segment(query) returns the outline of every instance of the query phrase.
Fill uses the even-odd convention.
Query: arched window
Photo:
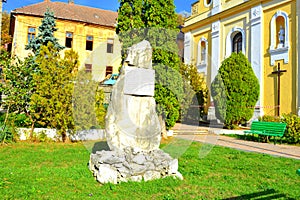
[[[198,46],[197,61],[197,65],[205,65],[207,62],[207,39],[203,37],[199,40]]]
[[[201,43],[201,63],[205,63],[206,57],[206,43],[207,42],[203,41]]]
[[[232,43],[233,47],[232,45],[232,52],[236,52],[237,53],[241,51],[242,51],[242,46],[243,42],[242,40],[242,36],[241,32],[238,32],[233,38]]]
[[[212,1],[213,0],[204,0],[204,3],[206,7],[210,6]]]
[[[246,42],[246,38],[245,31],[241,28],[237,27],[233,27],[229,33],[227,34],[226,41],[225,58],[227,58],[233,53],[231,52],[235,52],[237,53],[241,51],[244,55],[245,53]]]

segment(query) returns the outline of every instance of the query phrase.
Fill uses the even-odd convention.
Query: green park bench
[[[286,123],[276,122],[255,121],[254,121],[253,121],[250,127],[250,130],[246,130],[244,131],[245,135],[248,134],[254,134],[266,136],[273,136],[274,138],[274,144],[276,144],[276,137],[278,137],[282,138],[284,134],[286,127]]]

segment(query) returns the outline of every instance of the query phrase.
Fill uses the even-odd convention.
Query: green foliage
[[[37,70],[37,66],[34,62],[34,58],[31,56],[27,57],[22,61],[16,57],[12,57],[6,52],[2,50],[1,59],[1,66],[3,66],[3,82],[1,82],[1,91],[5,96],[5,101],[1,103],[3,107],[7,110],[7,114],[12,113],[21,114],[25,114],[30,120],[31,126],[33,127],[35,123],[34,119],[30,110],[30,101],[31,97],[35,90],[35,83],[33,79],[33,75]],[[19,121],[16,119],[9,119],[9,121]],[[19,116],[17,115],[9,115],[12,116]]]
[[[47,10],[44,15],[41,26],[40,25],[38,29],[39,31],[37,37],[31,40],[30,41],[28,45],[26,45],[25,49],[27,50],[31,50],[35,53],[33,54],[39,54],[39,52],[42,46],[47,46],[50,41],[54,46],[54,48],[58,50],[57,51],[52,53],[56,53],[60,50],[64,49],[64,47],[58,43],[58,39],[54,37],[54,32],[57,31],[56,24],[53,11],[52,13],[48,7]]]
[[[13,126],[7,123],[1,122],[0,123],[0,143],[8,143],[15,142],[17,138],[17,135]]]
[[[31,142],[53,142],[53,139],[49,138],[45,132],[46,131],[44,131],[37,133],[33,132],[31,140]]]
[[[8,113],[8,117],[6,113],[1,113],[0,116],[0,123],[3,122],[4,124],[6,117],[8,122],[13,122],[14,126],[17,127],[30,127],[31,122],[29,118],[23,113],[23,114],[12,113]]]
[[[263,115],[265,116],[259,117],[258,121],[259,119],[259,121],[274,122],[280,122],[281,120],[281,118],[277,116]]]
[[[214,103],[216,110],[216,115],[218,119],[224,121],[225,126],[229,127],[243,123],[247,121],[252,117],[255,105],[258,100],[259,94],[259,83],[252,69],[251,65],[245,56],[241,52],[237,54],[233,52],[230,57],[224,60],[219,70],[217,75],[212,84],[212,95]]]
[[[97,121],[100,127],[104,128],[105,126],[105,118],[107,109],[104,104],[105,96],[103,89],[97,88],[95,96],[95,110]]]
[[[126,31],[132,29],[144,27],[144,23],[142,19],[143,1],[144,0],[119,0],[120,6],[118,10],[118,22],[116,30],[117,33],[119,33],[125,30]]]
[[[37,55],[36,62],[39,67],[38,72],[34,74],[33,78],[36,84],[36,91],[31,97],[30,108],[32,113],[34,113],[34,118],[42,127],[56,128],[64,141],[66,138],[66,129],[73,130],[74,126],[72,107],[73,82],[78,68],[78,54],[72,50],[66,51],[64,59],[60,59],[59,54],[56,54],[57,50],[53,44],[49,42],[47,46],[42,46],[39,54]]]
[[[92,75],[91,73],[80,70],[76,79],[74,90],[73,99],[73,116],[75,123],[76,130],[88,130],[92,128],[93,127],[98,127],[97,116],[101,117],[102,112],[96,109],[95,113],[95,103],[97,108],[98,105],[95,99],[97,87],[98,83],[92,79]],[[101,95],[96,97],[97,100],[101,101]]]
[[[180,106],[176,97],[172,91],[162,85],[156,84],[155,86],[155,90],[158,92],[155,92],[155,96],[154,96],[157,103],[157,110],[160,115],[162,115],[165,120],[167,130],[174,126],[180,115],[180,113],[179,115]]]
[[[184,92],[185,95],[184,98],[181,115],[186,119],[183,120],[186,120],[199,121],[207,111],[206,112],[208,94],[208,90],[207,86],[205,82],[205,78],[203,74],[198,73],[197,69],[195,65],[187,65],[182,63],[180,66],[180,74],[182,75],[185,87]]]
[[[283,137],[284,141],[290,144],[300,144],[300,117],[294,114],[283,114],[282,117],[272,116],[265,115],[259,119],[260,121],[277,122],[283,122],[287,124],[286,130]]]
[[[284,135],[285,138],[287,143],[294,144],[298,143],[299,145],[300,143],[300,117],[294,114],[284,114],[282,120],[282,121],[286,123],[287,125],[286,131]]]
[[[175,8],[174,1],[172,0],[144,0],[144,6],[143,4],[144,11],[143,16],[143,20],[145,24],[145,27],[162,27],[168,29],[176,29],[177,25],[177,16],[175,12]]]
[[[180,77],[179,71],[180,65],[180,60],[177,54],[178,50],[176,42],[176,37],[178,33],[177,24],[177,16],[175,12],[174,0],[140,0],[136,1],[120,0],[117,31],[123,44],[123,58],[126,58],[126,49],[134,44],[144,40],[149,41],[153,49],[152,60],[157,75],[156,76],[159,85],[156,87],[155,96],[157,103],[167,103],[168,96],[164,96],[171,92],[177,101],[176,105],[181,105],[184,96],[183,83]],[[173,123],[179,119],[179,115],[175,113],[179,113],[180,107],[176,106],[170,106],[166,105],[161,105],[167,113],[173,113],[172,115],[167,114],[166,117],[166,127],[170,128]],[[169,93],[161,89],[162,85],[168,87]],[[177,70],[177,74],[173,72]],[[175,75],[176,76],[170,76],[170,74]]]
[[[12,42],[12,38],[10,34],[9,35],[10,21],[10,13],[7,12],[7,11],[3,11],[5,12],[2,12],[2,19],[1,36],[1,45],[4,45]]]

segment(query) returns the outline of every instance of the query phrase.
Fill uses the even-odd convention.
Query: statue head
[[[152,50],[151,46],[149,42],[145,40],[143,40],[143,41],[132,46],[127,50],[127,56],[125,60],[126,63],[130,66],[132,66],[140,68],[152,69]]]

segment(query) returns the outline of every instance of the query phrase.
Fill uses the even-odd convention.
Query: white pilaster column
[[[217,22],[212,23],[211,31],[212,29],[211,36],[211,49],[212,49],[211,53],[210,57],[211,55],[211,82],[213,82],[218,72],[218,70],[220,66],[220,47],[221,49],[220,42],[220,21],[218,20]],[[208,120],[214,120],[216,119],[215,112],[215,108],[214,106],[212,96],[211,99],[211,103],[208,110]]]
[[[263,6],[259,5],[258,6],[251,8],[251,25],[250,32],[251,30],[250,47],[250,61],[255,74],[257,77],[259,81],[260,87],[260,95],[259,100],[256,105],[255,111],[253,117],[257,119],[258,117],[264,115],[263,108],[264,84],[264,76],[263,72],[264,68],[263,53],[263,34],[262,13],[262,7]]]
[[[212,24],[211,31],[212,29],[211,35],[212,39],[211,43],[212,47],[211,58],[211,82],[212,82],[217,74],[218,70],[220,66],[220,21],[217,21],[213,23]]]
[[[192,37],[191,32],[187,32],[186,34],[185,32],[184,41],[184,60],[185,64],[191,64],[192,48]]]
[[[217,13],[221,12],[221,0],[213,0],[213,1],[212,15],[219,14]]]

